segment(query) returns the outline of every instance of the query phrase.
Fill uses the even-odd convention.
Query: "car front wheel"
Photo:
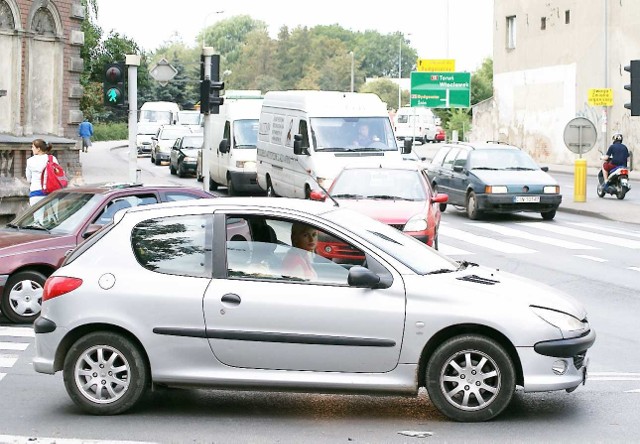
[[[481,216],[481,212],[478,208],[478,201],[475,192],[471,191],[467,197],[466,207],[466,211],[468,218],[472,220],[478,220]]]
[[[467,422],[487,421],[500,414],[510,402],[515,391],[515,369],[511,359],[502,346],[495,341],[484,336],[469,334],[451,338],[439,346],[429,360],[426,370],[426,387],[432,402],[444,415],[456,421]]]
[[[6,283],[0,304],[0,310],[5,317],[14,323],[29,323],[34,321],[39,315],[41,310],[43,289],[47,277],[42,273],[34,271],[22,271],[10,277]]]
[[[541,215],[544,221],[545,220],[553,220],[556,214],[556,210],[550,210],[552,211],[542,212]]]
[[[69,350],[64,362],[63,371],[64,384],[69,395],[76,404],[88,413],[96,415],[111,415],[121,413],[131,408],[141,399],[149,385],[149,370],[146,361],[138,347],[129,339],[119,334],[110,332],[92,332],[78,339]]]

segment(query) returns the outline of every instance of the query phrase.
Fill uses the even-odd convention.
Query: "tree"
[[[393,108],[397,109],[398,97],[398,87],[395,83],[388,79],[378,79],[366,83],[360,88],[359,92],[367,92],[377,94],[382,101],[386,103],[388,109]]]
[[[471,105],[474,105],[492,96],[493,94],[493,63],[491,58],[485,58],[482,63],[480,68],[473,73],[471,77]]]

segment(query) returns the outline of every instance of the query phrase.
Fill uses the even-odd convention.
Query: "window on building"
[[[541,30],[545,30],[546,28],[546,17],[542,17],[541,20]]]
[[[516,16],[508,16],[506,19],[506,33],[507,31],[506,40],[506,49],[515,49],[516,45]]]
[[[565,13],[565,24],[569,24],[570,22],[570,10],[566,10]]]

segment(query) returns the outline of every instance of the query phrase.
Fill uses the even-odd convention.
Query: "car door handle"
[[[240,305],[241,299],[237,294],[230,293],[226,293],[228,294],[223,295],[220,302],[234,306]]]

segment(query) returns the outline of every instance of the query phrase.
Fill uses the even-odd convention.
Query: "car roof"
[[[446,147],[450,148],[455,146],[466,147],[474,150],[493,149],[516,150],[521,150],[518,147],[501,142],[493,141],[487,141],[485,142],[458,142],[448,143],[442,148]]]
[[[406,160],[378,162],[370,162],[354,164],[349,164],[342,169],[346,170],[361,169],[384,169],[407,170],[416,171],[421,170],[424,168],[417,162]]]
[[[142,191],[159,191],[176,190],[199,189],[195,187],[179,185],[150,184],[146,185],[139,183],[112,182],[108,183],[103,183],[89,184],[75,187],[73,186],[67,187],[61,190],[62,192],[100,194],[104,195],[119,192],[126,189],[134,189]]]

